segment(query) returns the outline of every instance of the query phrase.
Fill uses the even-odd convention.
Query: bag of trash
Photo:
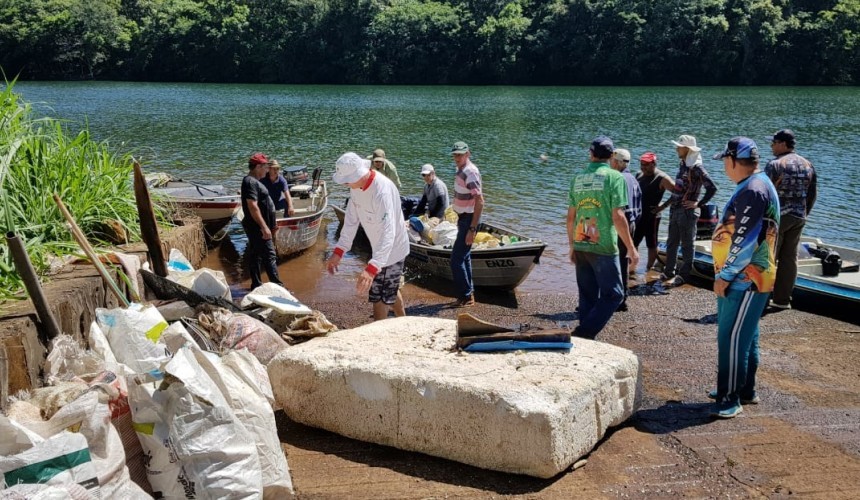
[[[198,315],[199,324],[209,332],[211,338],[219,345],[220,352],[226,352],[230,350],[246,348],[263,364],[267,365],[277,353],[288,345],[272,328],[260,321],[240,313],[235,314],[225,309],[219,308],[203,308]]]
[[[98,500],[96,496],[91,495],[86,489],[79,485],[75,484],[71,484],[59,486],[52,486],[44,484],[16,484],[4,490],[0,490],[0,499],[5,500]]]
[[[22,425],[0,414],[0,483],[9,485],[24,484],[42,484],[54,486],[79,485],[96,498],[100,498],[99,483],[86,438],[81,434],[73,433],[65,430],[49,438],[45,439]]]
[[[211,377],[232,409],[237,419],[252,436],[260,463],[264,497],[269,498],[284,498],[292,494],[293,488],[286,458],[280,446],[273,409],[258,383],[248,383],[247,374],[234,372],[234,368],[242,366],[247,360],[236,360],[239,351],[231,351],[225,354],[225,358],[230,358],[242,364],[229,363],[214,353],[206,353],[195,346],[190,346],[196,359],[205,372]],[[257,366],[256,371],[263,367],[253,356],[249,356]],[[268,393],[272,393],[269,385]],[[248,353],[244,349],[240,352]]]
[[[87,392],[63,407],[48,421],[37,421],[15,422],[22,428],[33,434],[29,435],[33,453],[39,453],[38,446],[47,445],[58,450],[70,443],[68,434],[75,436],[76,443],[72,449],[76,450],[77,456],[66,456],[58,459],[73,466],[70,470],[74,476],[78,473],[78,462],[82,467],[87,464],[93,470],[83,469],[83,481],[73,481],[86,487],[95,495],[105,498],[142,499],[151,497],[131,480],[126,464],[126,456],[121,438],[111,422],[110,410],[104,397],[94,392]],[[54,458],[39,461],[31,466],[28,473],[35,482],[46,482],[37,479],[45,475],[54,473],[51,468]],[[10,474],[4,469],[6,483],[13,484],[24,478],[25,469],[18,469],[16,480],[10,480]],[[78,429],[77,433],[71,434],[65,429]],[[50,480],[47,484],[61,484]],[[61,475],[57,480],[66,481]]]
[[[456,225],[447,221],[443,221],[429,231],[429,237],[434,245],[448,246],[453,244],[455,242],[458,230]]]
[[[155,307],[133,303],[127,308],[104,309],[96,308],[96,321],[108,342],[111,350],[117,361],[136,373],[144,373],[154,369],[158,369],[162,363],[168,356],[163,346],[157,344],[162,332],[169,326]]]
[[[135,429],[148,458],[147,468],[154,495],[160,498],[258,498],[262,488],[262,475],[254,439],[238,420],[216,384],[201,367],[190,348],[182,347],[164,366],[163,371],[128,377],[129,397]]]

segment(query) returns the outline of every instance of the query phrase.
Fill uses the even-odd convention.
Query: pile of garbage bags
[[[220,330],[206,339],[213,350],[205,350],[180,321],[169,325],[154,306],[135,304],[126,309],[98,309],[87,339],[90,349],[85,351],[74,338],[64,335],[53,339],[45,368],[46,387],[13,397],[6,415],[0,415],[0,486],[0,498],[262,498],[280,498],[293,493],[292,483],[275,425],[273,396],[264,361],[288,345],[270,327],[250,317],[221,310],[202,312]]]

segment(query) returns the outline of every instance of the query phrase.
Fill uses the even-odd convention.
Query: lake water
[[[714,200],[722,207],[734,188],[722,171],[722,162],[709,159],[733,135],[748,135],[758,142],[765,159],[770,158],[769,136],[782,127],[792,128],[798,136],[797,151],[815,163],[819,177],[819,198],[805,232],[840,245],[860,247],[860,179],[852,158],[860,152],[860,88],[594,87],[425,87],[166,84],[96,82],[18,82],[15,88],[42,113],[81,123],[86,119],[94,136],[135,152],[147,171],[166,171],[190,180],[221,183],[238,189],[249,154],[262,150],[285,165],[324,166],[324,178],[329,180],[337,157],[348,150],[366,154],[381,146],[398,168],[404,195],[420,195],[422,182],[418,172],[423,163],[432,163],[451,190],[455,169],[449,152],[452,142],[465,140],[473,149],[473,160],[483,173],[487,219],[545,241],[549,245],[541,263],[519,290],[527,291],[566,290],[573,280],[573,267],[566,262],[567,247],[565,229],[567,187],[571,175],[588,163],[587,147],[594,135],[607,134],[636,157],[648,149],[658,153],[658,166],[674,176],[678,166],[671,140],[683,133],[694,134],[704,149],[705,165],[720,188]],[[331,184],[333,202],[341,202],[348,190]]]

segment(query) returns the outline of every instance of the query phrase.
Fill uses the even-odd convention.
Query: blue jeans
[[[623,287],[621,277],[620,263],[618,255],[602,255],[589,252],[575,251],[576,263],[576,277],[579,295],[579,325],[576,329],[577,336],[594,339],[608,322],[624,298]]]
[[[726,297],[717,297],[718,337],[718,364],[717,401],[725,399],[737,404],[741,399],[752,399],[755,395],[755,378],[759,362],[759,321],[767,302],[769,294],[755,292],[751,290],[741,291],[728,289]]]
[[[694,254],[694,245],[700,209],[691,209],[677,208],[673,207],[670,212],[667,241],[665,275],[670,278],[676,275],[676,265],[678,249],[680,245],[683,262],[680,269],[677,273],[685,280],[689,279],[692,270]]]
[[[471,245],[466,245],[466,237],[472,224],[473,217],[473,213],[464,213],[458,215],[458,220],[457,224],[458,232],[452,251],[450,263],[455,290],[459,298],[467,298],[472,295],[474,290],[472,276],[471,249]]]

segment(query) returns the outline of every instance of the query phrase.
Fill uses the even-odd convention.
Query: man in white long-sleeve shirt
[[[350,196],[340,237],[333,252],[326,264],[329,274],[335,272],[345,252],[350,249],[359,225],[363,228],[371,244],[372,256],[358,280],[357,293],[368,293],[373,307],[374,320],[386,319],[390,306],[396,316],[404,316],[405,312],[400,288],[405,259],[409,252],[409,242],[403,217],[398,189],[391,180],[373,170],[369,161],[361,158],[356,153],[348,152],[337,160],[333,179],[336,183],[348,185],[350,189]]]

